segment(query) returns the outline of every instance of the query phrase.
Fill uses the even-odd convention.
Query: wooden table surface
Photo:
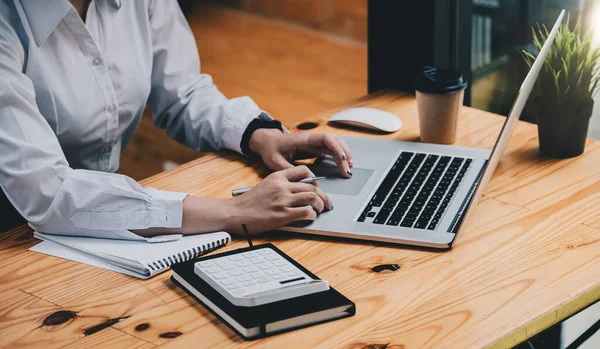
[[[272,242],[356,303],[356,316],[252,342],[243,341],[171,282],[169,271],[146,281],[28,251],[36,243],[29,228],[23,227],[0,235],[0,347],[145,347],[164,345],[180,348],[230,347],[303,348],[448,348],[511,347],[600,299],[600,142],[588,141],[585,155],[564,161],[539,157],[536,126],[521,122],[516,129],[508,148],[474,215],[454,249],[447,252],[286,233],[270,233],[257,240]],[[266,172],[265,167],[229,153],[222,156],[207,154],[197,160],[143,181],[143,185],[216,197],[228,197],[231,189],[255,184]],[[351,105],[376,107],[398,114],[404,121],[403,129],[392,135],[367,134],[373,137],[418,141],[418,125],[414,97],[388,91],[361,99]],[[474,109],[463,108],[457,145],[491,148],[503,121],[502,117]],[[334,110],[308,119],[319,123],[316,131],[349,134],[354,132],[326,126],[325,120]],[[400,264],[400,270],[377,273],[370,268],[387,263]],[[225,248],[232,249],[244,246],[246,241],[236,240]]]

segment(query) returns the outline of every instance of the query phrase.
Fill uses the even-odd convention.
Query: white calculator
[[[295,261],[271,244],[264,244],[257,246],[240,249],[204,258],[196,263],[194,269],[196,274],[236,306],[251,307],[329,290],[329,285],[328,281],[313,278],[300,269]]]

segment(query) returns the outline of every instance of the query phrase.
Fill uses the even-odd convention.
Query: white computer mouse
[[[401,128],[402,122],[399,117],[389,112],[373,108],[359,107],[357,108],[350,108],[339,112],[330,117],[329,122],[342,124],[379,131],[387,132],[389,133],[394,132]]]

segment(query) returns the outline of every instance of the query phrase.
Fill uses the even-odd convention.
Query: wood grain
[[[259,237],[257,242],[270,241],[354,301],[357,306],[357,316],[253,342],[245,342],[169,281],[169,272],[148,280],[140,280],[26,251],[34,243],[27,228],[16,229],[0,238],[0,346],[91,346],[147,347],[161,345],[168,347],[353,348],[379,347],[396,348],[509,348],[600,299],[600,275],[596,272],[600,259],[600,222],[597,217],[600,200],[600,169],[597,165],[600,148],[597,142],[590,141],[586,153],[575,159],[561,161],[541,158],[537,155],[536,128],[520,122],[493,179],[455,248],[445,252],[424,249],[279,232],[273,232]],[[218,197],[228,197],[230,188],[255,184],[268,171],[261,165],[227,152],[219,154],[206,154],[191,162],[143,181],[143,185]],[[373,106],[393,112],[404,120],[404,128],[392,135],[367,134],[371,137],[418,141],[418,126],[413,96],[387,91],[345,105]],[[462,112],[457,145],[491,148],[504,118],[466,107]],[[315,130],[340,134],[356,134],[354,130],[331,127],[325,123],[332,111],[317,114],[308,120],[319,124]],[[76,318],[50,327],[42,325],[48,317],[76,313]],[[399,264],[399,271],[373,272],[373,266],[391,263]],[[234,249],[245,245],[244,241],[236,240],[225,248]]]

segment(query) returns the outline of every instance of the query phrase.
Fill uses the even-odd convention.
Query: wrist
[[[241,233],[242,229],[241,224],[247,223],[247,209],[244,208],[247,204],[244,199],[240,196],[224,200],[225,209],[227,213],[226,217],[224,217],[223,222],[224,226],[223,230],[230,233],[235,234]]]
[[[265,129],[275,129],[282,133],[283,133],[283,127],[279,121],[270,119],[271,118],[262,114],[261,116],[251,121],[246,128],[242,136],[240,143],[240,148],[243,154],[250,156],[257,155],[257,153],[252,151],[250,144],[253,137],[254,148],[260,147],[260,144],[265,142],[260,141],[258,143],[257,140],[263,137],[254,137],[255,133],[260,130]],[[264,117],[269,118],[267,121]]]
[[[261,128],[263,129],[258,129],[254,131],[250,139],[249,144],[249,148],[251,152],[255,154],[260,155],[266,144],[271,141],[278,138],[284,134],[278,129],[268,128]]]
[[[230,204],[231,199],[226,199],[210,198],[189,196],[184,199],[183,206],[183,224],[182,229],[184,233],[197,233],[204,232],[227,231],[231,223],[229,222]]]
[[[221,231],[234,232],[236,228],[240,230],[241,228],[236,227],[239,216],[237,212],[237,208],[233,203],[233,199],[222,199],[188,196],[183,201],[183,217],[182,226],[178,228],[150,228],[133,230],[133,232],[141,236],[150,236],[168,234],[190,234],[207,233]]]

